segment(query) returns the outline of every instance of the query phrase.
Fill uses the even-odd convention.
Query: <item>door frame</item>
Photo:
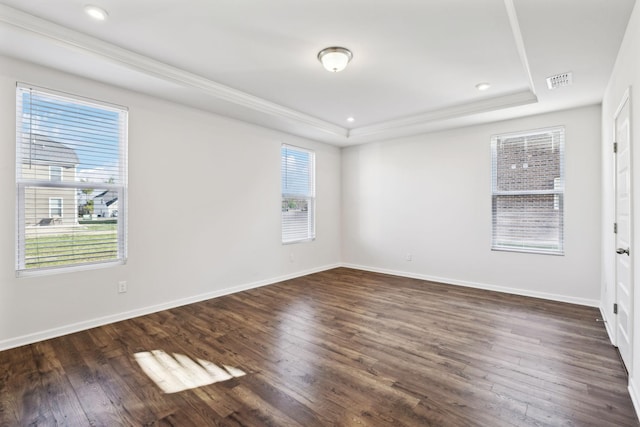
[[[630,283],[630,306],[629,308],[632,328],[629,335],[630,343],[630,353],[629,362],[633,362],[633,343],[635,311],[635,306],[634,302],[635,298],[634,265],[634,258],[635,254],[634,245],[634,209],[633,204],[634,200],[633,187],[633,160],[632,133],[631,122],[632,114],[631,105],[630,88],[627,88],[623,94],[620,102],[613,116],[613,141],[617,143],[617,120],[626,103],[628,105],[629,123],[629,178],[630,182],[629,201],[630,205],[629,232],[629,243],[632,253],[629,257]],[[617,246],[617,236],[614,235],[612,247],[610,251],[612,259],[613,279],[614,303],[618,303],[618,291],[617,256],[616,252]],[[617,209],[617,191],[618,181],[617,177],[618,157],[614,154],[613,181],[614,220],[616,223],[618,218]],[[617,347],[619,342],[618,333],[618,324],[619,318],[616,314],[612,314],[613,319],[613,331],[608,330],[613,345]],[[626,366],[627,370],[631,373],[631,366]],[[613,307],[608,307],[605,311],[611,310],[612,313]]]

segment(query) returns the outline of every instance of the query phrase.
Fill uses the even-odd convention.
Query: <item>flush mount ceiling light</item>
[[[353,56],[351,51],[342,47],[329,47],[322,50],[318,53],[318,59],[323,65],[326,70],[332,72],[339,72],[346,68],[347,65]]]
[[[487,82],[477,83],[476,88],[480,91],[484,91],[488,90],[491,86],[491,84]]]
[[[89,15],[91,17],[96,20],[103,21],[107,19],[108,15],[107,11],[97,6],[91,5],[85,5],[84,8],[85,13]]]

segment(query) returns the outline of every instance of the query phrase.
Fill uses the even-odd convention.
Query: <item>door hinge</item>
[[[617,153],[618,144],[619,143],[615,142],[613,144],[613,152],[616,153]]]
[[[614,314],[618,314],[618,304],[616,303],[614,303],[613,308],[613,312]]]
[[[613,226],[614,232],[614,234],[617,234],[618,230],[618,226],[617,223],[614,223],[614,228]]]

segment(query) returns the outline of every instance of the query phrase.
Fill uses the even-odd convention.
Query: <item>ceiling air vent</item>
[[[572,84],[572,74],[573,73],[569,72],[564,73],[552,76],[546,78],[548,89],[552,90],[561,87],[568,86]]]

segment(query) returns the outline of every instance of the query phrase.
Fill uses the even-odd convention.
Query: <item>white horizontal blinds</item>
[[[286,145],[282,145],[281,150],[281,176],[282,198],[282,242],[287,243],[315,239],[315,154],[311,151]]]
[[[16,130],[17,228],[17,247],[16,262],[18,271],[54,268],[109,261],[124,261],[126,257],[125,223],[127,174],[126,169],[127,110],[123,108],[28,86],[18,85],[16,98],[17,118]]]
[[[492,137],[492,207],[493,225],[492,248],[498,250],[506,250],[558,254],[563,254],[563,207],[564,185],[564,127],[497,136]]]

